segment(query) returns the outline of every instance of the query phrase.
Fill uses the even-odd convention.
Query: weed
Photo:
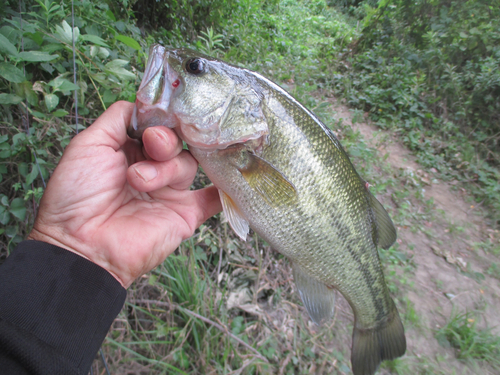
[[[497,263],[492,263],[490,267],[487,269],[486,273],[491,276],[499,280],[500,280],[500,265]]]
[[[500,369],[500,337],[493,335],[489,329],[480,329],[477,327],[478,319],[477,315],[469,312],[464,313],[453,313],[447,324],[437,331],[435,335],[437,340],[442,346],[455,348],[457,358],[465,360],[470,359],[474,359],[486,361],[497,369]]]

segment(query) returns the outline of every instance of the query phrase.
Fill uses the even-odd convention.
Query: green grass
[[[455,349],[456,357],[462,360],[476,360],[485,361],[495,369],[500,370],[500,337],[492,334],[490,329],[482,329],[478,328],[478,323],[479,315],[471,312],[459,313],[454,312],[451,316],[447,324],[437,331],[435,335],[440,344],[445,347],[451,347]]]

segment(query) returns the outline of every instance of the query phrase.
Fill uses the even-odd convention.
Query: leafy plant
[[[3,198],[2,223],[5,227],[0,234],[6,249],[16,245],[26,234],[33,222],[37,204],[43,192],[45,182],[71,137],[100,114],[104,108],[118,99],[134,100],[137,75],[126,68],[130,62],[139,63],[144,61],[144,54],[137,54],[141,49],[140,44],[128,35],[138,35],[139,31],[135,26],[116,20],[107,5],[84,1],[76,8],[75,27],[71,27],[65,17],[72,12],[64,2],[60,4],[49,0],[37,0],[20,13],[17,8],[6,7],[0,25],[0,92],[0,124],[2,131],[0,138],[0,193]],[[77,130],[73,117],[75,112],[75,93],[78,98],[79,125]],[[74,80],[73,51],[74,40],[77,72]]]
[[[345,97],[349,104],[370,113],[371,118],[381,127],[397,128],[407,146],[416,152],[421,163],[430,168],[436,168],[447,177],[467,181],[469,189],[478,201],[489,207],[492,219],[498,222],[500,209],[499,171],[500,163],[499,133],[500,129],[500,103],[497,99],[500,95],[500,32],[495,25],[500,13],[500,4],[499,0],[479,1],[419,1],[412,3],[396,0],[378,2],[364,1],[357,6],[366,9],[362,36],[351,45],[353,54],[345,54],[346,68],[342,69],[335,86],[337,93]]]
[[[456,313],[452,315],[448,323],[436,332],[436,339],[444,346],[450,346],[456,349],[457,358],[462,359],[475,359],[484,360],[498,369],[500,369],[500,337],[493,335],[489,329],[478,329],[477,322],[478,317],[470,312],[460,314]]]

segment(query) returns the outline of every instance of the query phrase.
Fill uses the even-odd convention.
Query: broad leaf
[[[22,100],[22,98],[14,94],[9,94],[3,93],[1,94],[0,95],[0,104],[8,105],[13,104],[17,104],[21,102]]]
[[[141,50],[141,46],[140,45],[137,41],[130,37],[123,35],[119,34],[115,36],[115,38],[123,43],[128,46],[138,51]]]
[[[5,54],[12,56],[17,57],[18,53],[17,49],[4,35],[0,34],[0,51],[1,51]]]
[[[134,79],[136,78],[135,74],[123,68],[115,68],[113,69],[108,69],[108,73],[109,72],[117,76],[117,77],[125,80]]]
[[[56,25],[56,34],[58,35],[60,39],[66,43],[71,45],[73,41],[73,35],[71,27],[65,20],[63,21],[62,22],[62,27],[58,25]],[[74,27],[73,32],[74,30],[74,35],[75,43],[77,42],[80,36],[80,32],[78,27]]]
[[[46,94],[44,97],[45,103],[48,111],[51,112],[59,103],[59,98],[57,95],[53,94]]]
[[[98,52],[97,55],[102,59],[106,59],[110,54],[110,53],[107,48],[101,47],[100,47]]]
[[[8,224],[10,219],[10,215],[6,208],[4,206],[0,206],[0,224],[5,225],[7,225]]]
[[[63,109],[58,109],[51,114],[57,117],[63,117],[67,115],[68,115],[68,111],[67,111]]]
[[[10,205],[9,212],[21,221],[25,220],[26,213],[26,209],[24,200],[21,198],[14,198]]]
[[[108,72],[113,74],[119,78],[125,80],[134,79],[137,77],[133,73],[123,68],[123,66],[127,65],[128,61],[120,59],[116,59],[109,62],[105,65],[106,69]]]
[[[22,71],[18,68],[11,64],[7,63],[0,63],[0,76],[11,82],[18,83],[25,81],[25,77]]]
[[[32,164],[32,169],[30,173],[26,176],[26,182],[28,185],[30,184],[38,177],[39,173],[38,166],[37,168],[36,164]]]
[[[113,69],[123,67],[129,63],[128,61],[120,59],[116,59],[109,62],[105,65],[107,69]]]
[[[55,92],[56,91],[70,91],[74,90],[79,89],[79,86],[62,77],[58,77],[48,83],[48,85],[54,87]]]
[[[109,47],[107,43],[101,38],[97,36],[89,34],[83,34],[85,35],[81,35],[80,38],[85,41],[88,41],[94,44],[104,47]]]
[[[46,52],[40,51],[28,51],[26,52],[21,52],[20,51],[19,56],[23,61],[34,62],[44,62],[53,60],[59,57],[59,55],[52,55]]]
[[[26,177],[28,173],[29,169],[28,168],[28,164],[26,162],[22,162],[18,164],[18,171],[21,176]]]

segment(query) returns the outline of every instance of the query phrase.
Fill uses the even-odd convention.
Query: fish
[[[313,321],[319,324],[329,320],[334,314],[336,290],[340,292],[350,304],[354,315],[351,355],[352,370],[355,375],[374,375],[382,360],[390,360],[404,355],[406,348],[405,332],[397,308],[388,291],[378,253],[378,248],[388,249],[396,240],[397,232],[386,210],[370,191],[366,182],[360,177],[335,134],[313,114],[281,87],[258,73],[188,49],[169,49],[157,44],[151,47],[143,78],[137,93],[133,116],[128,131],[130,137],[140,140],[145,128],[152,126],[166,126],[175,130],[211,181],[218,189],[225,217],[236,234],[245,241],[250,227],[277,251],[289,259],[292,265],[294,281],[304,305]]]

